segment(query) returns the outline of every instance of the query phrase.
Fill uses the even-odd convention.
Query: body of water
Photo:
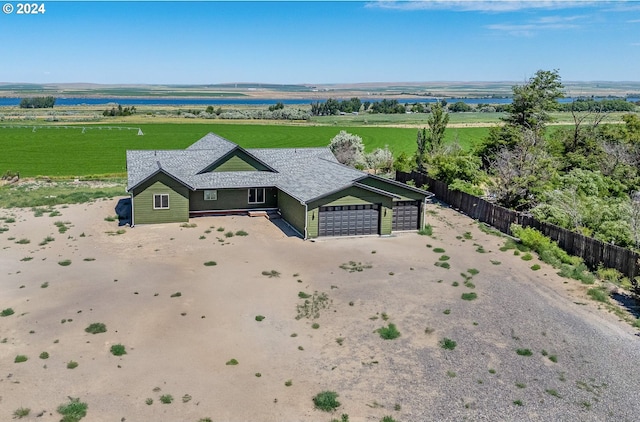
[[[177,106],[194,105],[202,106],[245,105],[273,105],[280,102],[286,105],[308,105],[316,101],[323,101],[325,100],[297,99],[280,99],[276,98],[270,99],[236,98],[137,98],[127,97],[112,97],[98,98],[58,97],[55,104],[61,106],[92,105],[100,105],[119,104],[125,106],[173,105]],[[487,103],[492,104],[508,104],[512,102],[511,98],[447,98],[446,101],[450,104],[460,101],[469,104]],[[432,103],[438,100],[431,98],[425,98],[417,97],[389,98],[396,99],[400,104],[427,103]],[[20,104],[21,98],[0,98],[0,106],[16,106]],[[383,97],[366,98],[360,97],[361,101],[381,101]],[[558,101],[562,103],[572,102],[575,98],[563,98]],[[640,98],[627,98],[627,101],[638,102]],[[596,100],[604,99],[595,97]]]

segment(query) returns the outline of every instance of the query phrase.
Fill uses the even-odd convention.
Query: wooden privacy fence
[[[539,221],[532,217],[497,205],[475,196],[460,191],[450,190],[444,182],[433,179],[424,174],[416,172],[407,173],[397,171],[396,180],[401,182],[414,181],[417,187],[423,187],[434,194],[437,199],[446,203],[474,219],[492,226],[504,233],[511,235],[510,225],[515,223],[525,227],[535,228],[553,240],[569,254],[581,257],[587,266],[594,270],[600,264],[606,267],[616,269],[633,280],[635,276],[640,276],[640,255],[628,249],[600,241],[549,223]]]

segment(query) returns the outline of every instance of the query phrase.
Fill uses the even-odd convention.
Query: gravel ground
[[[430,205],[429,220],[435,229],[432,238],[408,232],[385,238],[371,237],[306,241],[287,235],[267,220],[245,217],[209,217],[192,220],[193,229],[172,225],[139,226],[116,235],[116,223],[105,221],[117,200],[58,208],[61,217],[34,217],[32,210],[0,210],[7,231],[0,235],[0,309],[13,308],[16,314],[0,319],[0,420],[9,420],[19,406],[33,409],[26,421],[53,422],[60,419],[55,410],[68,396],[79,397],[90,405],[86,421],[195,422],[206,416],[216,421],[329,421],[348,413],[350,422],[379,422],[386,414],[399,421],[636,421],[640,410],[636,389],[640,384],[638,331],[586,296],[587,285],[558,277],[553,269],[535,259],[525,262],[511,251],[500,252],[504,239],[481,232],[475,222],[447,208]],[[327,293],[330,302],[317,319],[296,318],[299,291]],[[323,389],[337,391],[341,405],[333,414],[314,410],[311,398]],[[393,322],[402,335],[394,340],[383,340],[375,330]],[[87,325],[98,321],[106,323],[109,332],[94,336],[83,331]],[[116,358],[109,353],[110,344],[126,344],[127,355]],[[339,266],[350,261],[363,263],[362,271],[348,272]],[[217,229],[228,231],[246,230],[250,236],[226,238]],[[170,392],[177,399],[171,406],[158,403],[158,396]],[[53,222],[69,220],[69,231],[61,235]],[[453,351],[439,345],[446,337],[457,342]],[[17,354],[29,355],[29,362],[13,363]],[[278,270],[280,277],[267,278],[261,271]],[[462,293],[476,292],[476,300],[461,300]],[[80,362],[78,369],[65,369],[69,359]],[[234,357],[241,363],[233,368],[224,363]],[[74,262],[65,268],[57,263],[66,257]],[[47,350],[52,356],[44,362],[37,356]],[[23,237],[32,240],[28,245],[15,242]],[[38,245],[48,235],[56,241]],[[258,313],[267,317],[259,323],[254,319]],[[539,271],[530,270],[532,264],[542,265]],[[448,262],[450,269],[433,265]],[[217,266],[202,265],[215,259]],[[180,403],[187,392],[191,400]]]

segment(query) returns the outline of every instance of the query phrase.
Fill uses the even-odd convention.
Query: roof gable
[[[199,172],[199,174],[210,172],[224,172],[247,171],[259,171],[276,172],[273,168],[261,160],[237,145],[236,147]]]

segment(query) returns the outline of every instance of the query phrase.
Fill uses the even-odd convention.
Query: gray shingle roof
[[[200,189],[246,188],[253,187],[276,187],[304,203],[350,186],[368,175],[363,172],[347,167],[339,163],[328,148],[307,148],[245,149],[249,154],[269,165],[275,172],[258,171],[254,172],[211,172],[199,174],[197,173],[239,146],[225,139],[210,133],[184,150],[165,150],[159,151],[147,150],[127,151],[128,187],[129,191],[155,174],[161,169],[193,190]]]

